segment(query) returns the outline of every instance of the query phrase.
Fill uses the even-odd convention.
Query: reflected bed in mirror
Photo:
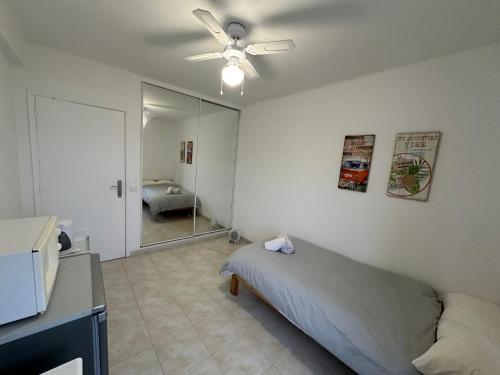
[[[143,83],[142,177],[142,246],[164,242],[227,229],[231,226],[233,192],[234,166],[236,151],[236,139],[239,116],[239,111],[206,102],[197,98],[152,85]]]

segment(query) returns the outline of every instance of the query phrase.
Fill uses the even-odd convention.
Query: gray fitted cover
[[[242,277],[261,293],[288,319],[358,373],[371,375],[378,374],[419,374],[410,362],[421,355],[434,343],[437,324],[441,311],[441,307],[434,290],[424,283],[360,263],[297,238],[291,238],[296,250],[295,254],[288,255],[264,250],[263,243],[254,243],[238,249],[221,269],[222,274],[235,273]]]
[[[194,207],[195,198],[195,194],[183,188],[179,185],[173,184],[159,184],[155,185],[144,185],[142,191],[142,197],[144,202],[147,203],[153,216],[166,211],[179,209],[192,208]],[[165,194],[169,186],[181,188],[181,193],[177,194]],[[201,204],[198,198],[196,208],[200,210]]]

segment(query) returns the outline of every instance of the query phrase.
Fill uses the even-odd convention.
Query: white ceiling
[[[127,69],[143,75],[213,97],[219,96],[221,60],[192,63],[183,62],[183,56],[219,50],[222,48],[190,12],[197,8],[209,9],[223,25],[235,19],[246,24],[249,32],[243,43],[292,38],[296,43],[296,49],[288,54],[251,57],[254,64],[261,75],[261,79],[247,83],[244,96],[240,97],[238,90],[225,90],[224,101],[244,105],[379,71],[500,41],[500,0],[492,0],[234,0],[134,0],[10,0],[9,3],[28,40],[84,57]]]

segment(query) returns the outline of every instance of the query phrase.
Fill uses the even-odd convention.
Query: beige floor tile
[[[189,328],[170,337],[161,340],[155,345],[161,364],[166,374],[178,374],[183,372],[193,366],[199,363],[210,356],[209,352],[195,330],[191,328]]]
[[[129,275],[130,285],[134,291],[139,291],[145,289],[151,289],[165,287],[166,285],[162,278],[155,272],[154,274],[144,275]]]
[[[279,371],[282,375],[314,375],[335,374],[335,372],[324,365],[315,359],[299,353],[289,353],[284,356],[277,362],[274,365]]]
[[[199,300],[183,306],[183,310],[187,313],[188,317],[193,324],[201,324],[213,317],[223,315],[224,311],[221,306],[221,305],[211,298],[210,300]]]
[[[107,287],[128,282],[128,279],[126,273],[124,269],[120,267],[120,268],[113,269],[109,271],[104,271],[103,269],[103,279],[105,287]]]
[[[286,354],[290,352],[290,343],[288,340],[286,332],[280,324],[276,323],[272,323],[263,325],[257,322],[248,330],[246,334],[273,364]]]
[[[151,320],[146,320],[146,325],[149,333],[154,343],[157,343],[186,329],[191,327],[192,325],[187,317],[184,312],[180,311],[170,312],[162,314]]]
[[[170,288],[172,294],[181,306],[187,306],[197,302],[205,302],[209,303],[215,301],[207,291],[205,291],[201,286],[197,285],[193,287],[185,287],[182,292],[179,292],[179,288]]]
[[[281,375],[281,374],[277,368],[273,366],[269,368],[262,373],[262,375]]]
[[[246,327],[230,316],[225,314],[211,318],[207,321],[195,326],[195,329],[199,332],[200,336],[206,344],[208,349],[212,354],[215,353],[229,343],[237,339],[245,333]]]
[[[144,322],[139,321],[109,332],[108,337],[108,343],[109,363],[110,367],[118,365],[136,354],[146,350],[152,346],[151,341],[145,327]]]
[[[186,375],[221,375],[223,374],[213,358],[211,357],[210,357],[191,367],[186,373]]]
[[[164,282],[156,285],[154,287],[139,289],[136,295],[139,305],[155,304],[164,305],[164,304],[176,302],[174,297]]]
[[[153,265],[149,256],[147,253],[143,253],[135,255],[134,255],[127,257],[122,260],[122,263],[126,270],[127,269],[131,269],[135,267],[139,268],[142,267],[152,267],[152,264]]]
[[[197,280],[193,278],[187,279],[182,280],[182,282],[173,282],[168,280],[168,277],[164,277],[167,284],[172,293],[176,295],[197,293],[204,290],[201,285]]]
[[[160,275],[154,266],[143,267],[141,266],[134,266],[125,269],[130,282],[134,281],[138,282],[142,280],[155,281],[160,281],[161,279]]]
[[[157,296],[153,295],[143,295],[137,299],[142,314],[145,321],[149,322],[159,316],[167,314],[178,313],[183,314],[183,311],[180,306],[174,298],[170,295]]]
[[[108,330],[111,331],[142,319],[140,311],[135,299],[131,297],[131,299],[108,306],[108,317],[107,322],[108,326]]]
[[[171,294],[169,289],[166,283],[162,279],[161,281],[138,283],[132,285],[133,292],[137,299],[139,299],[144,296],[148,295],[165,296],[170,296]]]
[[[230,295],[225,300],[219,300],[219,302],[226,312],[238,318],[242,318],[249,317],[264,321],[276,318],[277,313],[260,300],[246,291],[240,289],[241,291],[239,296],[237,297]]]
[[[212,284],[208,285],[204,285],[203,288],[215,299],[219,301],[223,301],[231,297],[230,292],[230,280],[225,280],[218,284],[216,285]]]
[[[154,253],[150,255],[152,262],[159,272],[161,269],[167,270],[173,270],[184,269],[185,265],[178,256],[169,252],[165,252]]]
[[[214,354],[214,358],[217,363],[224,373],[244,374],[253,375],[262,374],[267,368],[271,367],[271,363],[248,337],[242,336],[237,340],[227,345],[221,350]]]
[[[113,260],[109,261],[101,262],[102,270],[104,273],[114,271],[121,269],[123,269],[122,260],[122,258]]]
[[[166,281],[169,286],[171,285],[174,286],[174,285],[178,286],[186,284],[190,284],[195,281],[194,276],[189,270],[185,269],[169,269],[167,270],[160,270],[162,278]]]
[[[110,375],[164,375],[154,349],[152,348],[137,354],[118,365],[114,367],[109,370]]]
[[[109,286],[105,286],[105,291],[106,301],[108,305],[110,305],[124,301],[130,299],[134,297],[132,290],[128,281],[122,283]]]

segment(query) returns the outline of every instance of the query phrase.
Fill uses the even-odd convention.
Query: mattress
[[[360,374],[386,374],[409,375],[419,374],[410,362],[421,355],[434,343],[437,324],[441,311],[441,307],[434,289],[422,282],[360,263],[297,238],[291,238],[297,252],[289,255],[263,250],[263,243],[254,243],[238,249],[221,268],[221,274],[238,274],[257,290],[290,321],[354,370]]]
[[[183,188],[179,185],[173,184],[157,184],[155,185],[144,185],[142,191],[142,197],[144,202],[147,203],[153,216],[154,216],[162,212],[179,209],[194,208],[196,199],[196,208],[200,210],[201,206],[200,200],[195,197],[195,194]],[[169,186],[181,188],[181,192],[178,194],[165,194]]]

